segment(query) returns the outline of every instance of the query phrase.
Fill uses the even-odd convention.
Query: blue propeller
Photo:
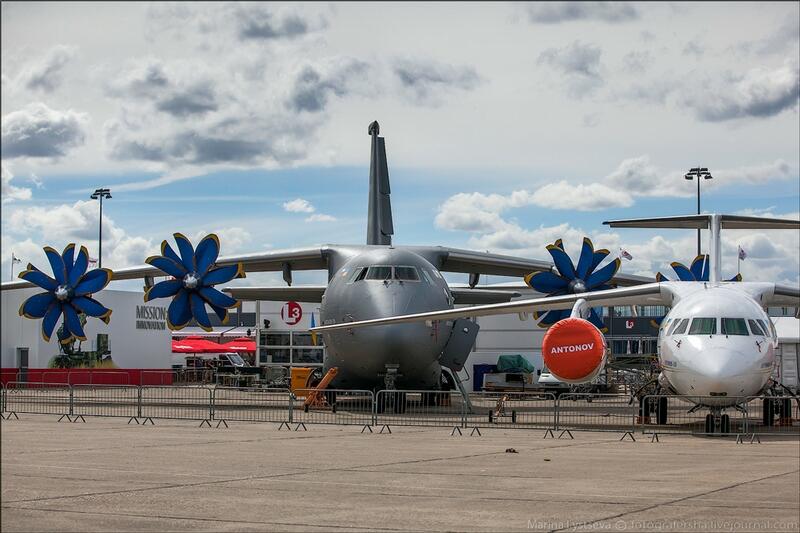
[[[96,317],[108,324],[112,311],[93,299],[91,295],[105,288],[114,275],[110,269],[93,269],[87,273],[89,256],[86,248],[82,246],[75,258],[75,243],[68,244],[61,255],[52,247],[45,247],[44,251],[50,264],[54,277],[48,276],[31,264],[18,277],[39,286],[46,291],[32,296],[23,302],[19,310],[19,315],[33,319],[42,319],[42,336],[48,343],[62,313],[64,318],[64,333],[58,340],[63,344],[68,344],[75,338],[82,341],[87,340],[78,314]]]
[[[242,263],[214,268],[220,249],[219,238],[214,234],[210,234],[203,238],[195,250],[187,238],[178,232],[174,236],[180,254],[175,252],[165,240],[161,246],[162,256],[152,256],[146,259],[147,263],[157,268],[172,278],[158,283],[146,290],[144,297],[145,302],[158,298],[173,297],[167,312],[167,325],[172,330],[179,330],[187,326],[193,318],[203,330],[211,331],[212,327],[205,307],[207,303],[224,324],[228,319],[228,309],[237,305],[236,300],[214,288],[217,284],[226,283],[236,278],[244,278],[245,274]]]
[[[702,254],[695,257],[691,264],[688,268],[680,262],[673,262],[670,264],[677,276],[679,281],[709,281],[709,255]],[[665,276],[659,271],[656,275],[656,281],[662,282],[671,280]],[[742,280],[741,274],[737,274],[736,276],[725,281],[737,282]]]
[[[524,279],[527,284],[536,291],[552,296],[604,290],[614,288],[609,283],[620,267],[621,262],[619,258],[598,269],[599,264],[611,253],[607,249],[594,250],[593,242],[585,236],[577,268],[564,250],[562,239],[557,240],[554,244],[546,246],[551,255],[558,274],[551,271],[545,271],[528,274]],[[539,323],[540,327],[547,327],[562,319],[570,316],[571,310],[551,310],[542,315]],[[607,330],[602,320],[596,311],[592,309],[588,320],[602,331]],[[535,313],[534,318],[539,319],[539,313]]]

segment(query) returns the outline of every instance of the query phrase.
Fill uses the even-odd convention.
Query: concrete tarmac
[[[451,436],[448,428],[393,428],[393,434],[360,434],[361,427],[309,425],[307,432],[277,431],[277,424],[232,423],[229,429],[198,428],[195,422],[157,421],[155,426],[126,425],[126,419],[87,418],[87,423],[56,423],[56,417],[21,415],[23,420],[2,421],[2,516],[1,531],[614,531],[797,531],[800,526],[800,440],[765,437],[762,444],[735,444],[734,439],[664,436],[658,444],[639,434],[636,442],[619,442],[620,434],[575,433],[575,440],[543,439],[544,431],[488,429],[481,437]]]

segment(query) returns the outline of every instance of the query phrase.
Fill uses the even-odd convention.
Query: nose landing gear
[[[731,429],[730,418],[728,414],[720,414],[720,410],[714,410],[714,411],[706,415],[704,433],[709,434],[716,434],[725,435],[730,434]]]

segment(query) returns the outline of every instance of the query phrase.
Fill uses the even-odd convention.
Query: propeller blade
[[[209,234],[201,240],[197,247],[194,255],[195,259],[197,276],[202,277],[215,262],[218,256],[220,248],[220,243],[216,234]]]
[[[107,308],[92,298],[86,296],[82,296],[73,299],[70,303],[79,311],[86,315],[102,319],[107,325],[110,320],[111,310]]]
[[[610,253],[610,251],[606,249],[595,250],[593,256],[592,265],[589,271],[591,274],[594,270]]]
[[[43,318],[51,305],[51,304],[57,300],[52,292],[44,292],[32,296],[25,300],[19,309],[19,315],[27,318],[36,319]]]
[[[92,270],[83,276],[79,282],[74,288],[74,292],[75,296],[82,296],[98,292],[107,286],[111,279],[113,274],[111,270],[103,268],[105,269],[96,269]]]
[[[617,258],[602,268],[592,273],[586,281],[587,289],[592,290],[599,286],[608,282],[611,280],[621,266],[621,260]]]
[[[168,327],[172,330],[179,330],[185,327],[192,318],[192,314],[189,302],[189,292],[185,290],[179,291],[168,307],[168,315],[167,319]]]
[[[693,275],[691,271],[684,265],[678,262],[672,262],[671,266],[675,272],[678,277],[680,281],[695,281],[696,279]]]
[[[174,235],[181,257],[181,262],[186,270],[189,272],[196,270],[194,256],[194,249],[190,241],[182,233],[175,233]]]
[[[593,264],[594,254],[594,250],[592,241],[588,237],[584,237],[582,248],[576,271],[577,277],[585,280],[587,275],[591,272]]]
[[[202,285],[207,287],[222,283],[226,283],[236,278],[244,278],[245,274],[242,263],[238,263],[238,264],[221,267],[209,271],[202,279]]]
[[[177,262],[170,258],[163,256],[151,256],[146,259],[145,262],[157,268],[166,274],[175,278],[182,279],[188,272],[181,262]]]
[[[181,265],[182,265],[182,260],[179,255],[175,252],[166,240],[163,240],[161,246],[161,250],[162,256],[166,257],[172,260]]]
[[[669,279],[660,272],[658,272],[655,277],[656,281],[659,282],[663,282],[670,281]]]
[[[74,264],[74,257],[75,247],[76,247],[75,243],[69,243],[65,248],[61,255],[65,265],[67,277],[69,278],[71,272]]]
[[[551,272],[545,271],[527,274],[524,279],[527,285],[537,291],[548,295],[553,292],[566,288],[568,284],[568,281],[561,277]]]
[[[228,309],[214,305],[210,303],[208,305],[210,306],[220,320],[222,324],[227,324],[229,318],[229,314]]]
[[[71,287],[75,287],[79,282],[81,277],[85,274],[88,267],[88,251],[85,246],[81,246],[80,250],[68,275],[68,283]]]
[[[571,314],[571,310],[550,310],[543,315],[539,323],[540,327],[543,326],[548,326],[553,324],[562,319],[567,317]]]
[[[29,269],[18,274],[19,278],[32,283],[43,289],[50,291],[54,291],[58,287],[58,283],[52,278],[37,269]]]
[[[574,265],[569,257],[562,248],[555,245],[548,245],[547,248],[553,259],[555,265],[561,275],[568,280],[573,280],[576,276]]]
[[[42,321],[42,333],[43,339],[47,342],[49,342],[53,332],[61,313],[62,304],[56,301],[54,301],[48,309]]]
[[[71,304],[63,304],[62,309],[66,327],[67,325],[69,332],[79,340],[83,341],[87,340],[76,309]]]
[[[47,257],[54,275],[54,277],[59,286],[67,283],[66,267],[63,259],[57,251],[51,247],[48,246],[43,248]]]
[[[703,274],[705,270],[707,263],[707,255],[702,254],[695,257],[690,266],[689,269],[695,281],[703,281]]]
[[[596,311],[592,307],[588,320],[590,322],[602,332],[604,333],[608,331],[608,329],[605,325],[602,319]]]
[[[211,287],[199,287],[197,291],[204,300],[211,305],[223,308],[230,308],[236,306],[238,302],[233,298]]]
[[[144,297],[144,301],[147,302],[154,299],[175,296],[183,286],[183,281],[178,279],[179,280],[166,280],[158,283],[146,290]]]
[[[198,325],[206,331],[211,331],[212,329],[209,317],[205,308],[205,301],[196,293],[190,293],[191,312]]]

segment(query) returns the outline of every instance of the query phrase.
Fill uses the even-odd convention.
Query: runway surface
[[[734,439],[663,435],[660,443],[651,443],[648,437],[637,433],[637,442],[619,441],[619,433],[574,432],[575,440],[543,439],[544,430],[484,429],[482,437],[450,436],[450,429],[420,427],[392,428],[393,434],[361,434],[359,426],[308,425],[308,431],[277,431],[278,423],[231,423],[230,429],[198,428],[196,422],[158,420],[156,426],[125,425],[126,419],[87,418],[87,423],[56,423],[54,416],[22,415],[22,420],[2,421],[2,531],[474,531],[797,531],[800,523],[800,441],[795,437],[762,437],[762,444],[736,444]]]

